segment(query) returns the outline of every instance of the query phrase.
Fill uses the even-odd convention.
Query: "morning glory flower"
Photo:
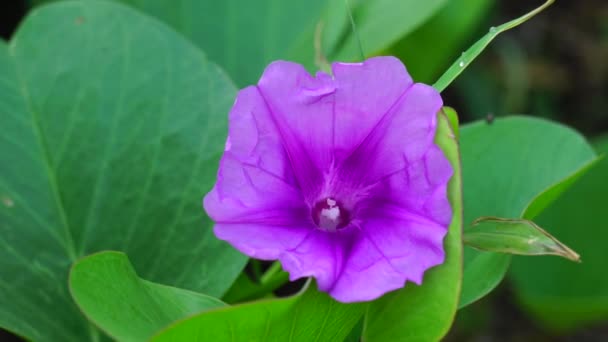
[[[370,301],[389,291],[403,287],[407,280],[421,285],[426,270],[444,262],[443,239],[447,232],[452,213],[447,197],[447,184],[452,174],[452,168],[442,152],[434,143],[438,112],[443,104],[438,92],[430,86],[413,82],[402,63],[394,57],[375,57],[360,63],[333,63],[331,75],[319,71],[313,78],[300,64],[282,61],[274,62],[267,67],[257,85],[241,89],[230,112],[228,137],[219,168],[217,182],[204,199],[204,207],[215,223],[215,235],[250,257],[267,260],[279,260],[292,279],[314,276],[320,290],[327,292],[339,302]]]

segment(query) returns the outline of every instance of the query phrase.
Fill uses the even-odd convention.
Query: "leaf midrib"
[[[16,38],[11,41],[8,52],[13,64],[18,84],[19,92],[25,103],[27,111],[31,117],[31,125],[41,153],[41,159],[43,163],[55,205],[57,209],[61,223],[65,239],[64,248],[69,259],[72,263],[79,258],[76,252],[75,243],[68,222],[63,200],[57,184],[56,176],[51,167],[51,160],[48,147],[40,123],[39,114],[34,108],[27,85],[16,61],[17,59],[15,53]]]
[[[102,185],[107,178],[106,175],[110,157],[110,153],[115,144],[115,136],[117,128],[116,126],[125,101],[124,100],[125,92],[124,88],[120,88],[120,90],[114,111],[110,124],[110,134],[104,148],[102,155],[101,164],[97,178],[93,187],[91,203],[88,209],[82,232],[82,240],[79,252],[80,256],[84,254],[87,240],[87,236],[93,224],[92,219],[102,197],[101,193]],[[127,79],[127,75],[129,70],[130,50],[128,42],[129,38],[128,33],[122,34],[121,41],[123,48],[124,54],[121,73],[123,81]],[[117,21],[116,24],[120,25],[124,25],[123,21]],[[132,32],[123,28],[122,32]]]

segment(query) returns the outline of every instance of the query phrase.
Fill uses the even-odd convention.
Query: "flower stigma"
[[[342,205],[342,204],[333,198],[328,197],[316,203],[316,205],[312,208],[312,218],[318,228],[325,231],[334,232],[347,226],[350,221],[350,214]]]

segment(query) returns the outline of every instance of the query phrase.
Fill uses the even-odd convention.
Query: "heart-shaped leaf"
[[[114,0],[131,6],[166,23],[207,53],[210,59],[224,68],[239,86],[243,86],[256,83],[266,65],[276,59],[288,59],[303,63],[312,69],[314,65],[314,51],[313,44],[315,28],[327,3],[327,0],[293,0],[287,1],[265,0],[248,1],[236,0],[144,0]],[[36,4],[57,0],[36,0]]]
[[[342,304],[334,300],[325,293],[317,291],[314,283],[310,281],[302,292],[289,298],[264,300],[209,311],[178,322],[153,337],[151,341],[157,342],[170,341],[190,341],[194,342],[221,341],[342,341],[360,319],[366,307],[365,303]]]
[[[403,37],[409,34],[431,18],[449,2],[445,0],[429,0],[425,1],[413,0],[331,0],[329,8],[322,22],[325,26],[323,37],[325,50],[331,60],[348,61],[360,61],[362,57],[362,52],[367,56],[378,54],[389,47]],[[350,20],[350,13],[354,22],[355,29],[353,30]]]
[[[484,216],[518,218],[523,216],[527,207],[543,193],[553,194],[552,198],[542,197],[545,206],[561,192],[546,190],[556,187],[563,189],[563,181],[570,185],[569,178],[588,169],[587,164],[594,162],[595,154],[591,147],[580,134],[562,125],[544,120],[527,117],[508,117],[488,122],[482,121],[463,126],[460,130],[463,172],[463,182],[466,188],[464,195],[464,227],[466,231],[475,219]],[[464,272],[464,280],[460,306],[464,306],[480,298],[489,292],[502,280],[510,262],[510,255],[478,251],[465,247]]]
[[[602,160],[567,191],[552,205],[537,217],[536,221],[552,233],[581,253],[582,264],[573,264],[565,260],[550,258],[532,259],[515,257],[510,275],[515,292],[524,309],[550,330],[562,331],[575,329],[588,324],[608,320],[608,273],[605,268],[608,257],[606,246],[608,239],[606,200],[608,196],[608,160],[605,156]],[[608,153],[608,138],[604,138],[598,145],[597,152]]]
[[[256,83],[264,68],[272,61],[280,59],[295,61],[305,65],[311,72],[316,70],[315,61],[324,55],[331,61],[358,61],[362,59],[358,41],[362,41],[365,53],[368,57],[379,54],[402,37],[410,33],[429,19],[446,4],[448,0],[363,0],[349,0],[347,5],[344,0],[258,0],[254,1],[232,0],[144,0],[115,0],[131,6],[163,21],[188,38],[207,53],[210,59],[222,66],[240,87]],[[348,6],[352,9],[358,34],[353,34],[348,15]],[[34,3],[43,3],[57,0],[33,0]]]
[[[194,292],[149,282],[138,277],[125,254],[117,252],[100,252],[78,260],[73,266],[70,273],[70,291],[77,304],[87,317],[110,336],[120,341],[143,341],[150,337],[156,332],[173,322],[199,312],[227,305],[218,299]]]
[[[95,340],[97,334],[80,314],[70,298],[67,287],[68,268],[79,257],[110,248],[126,252],[141,276],[152,281],[198,291],[219,297],[228,289],[244,265],[245,257],[214,237],[201,207],[201,198],[214,182],[217,157],[224,146],[227,113],[236,91],[230,80],[197,49],[166,26],[127,7],[109,2],[62,2],[33,10],[8,45],[0,44],[0,162],[2,166],[0,178],[0,268],[0,326],[32,340],[83,341],[90,335]]]

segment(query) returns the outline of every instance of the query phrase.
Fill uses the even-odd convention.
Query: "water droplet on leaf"
[[[14,206],[14,202],[11,198],[7,197],[2,197],[2,203],[8,208],[12,208]]]

